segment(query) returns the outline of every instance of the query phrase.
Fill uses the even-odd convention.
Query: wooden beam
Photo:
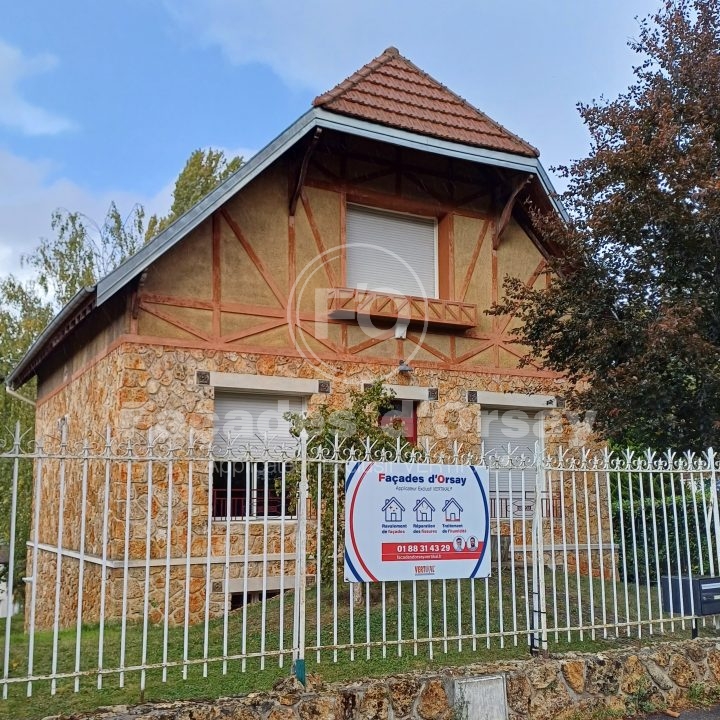
[[[461,302],[465,300],[476,266],[481,249],[490,224],[490,218],[486,218],[483,225],[480,230],[478,236],[469,265],[468,266],[461,290],[459,294]]]
[[[279,319],[275,319],[256,326],[222,336],[220,339],[223,343],[230,343],[280,327],[287,324],[287,318],[283,318]]]
[[[216,213],[213,213],[212,218],[212,310],[213,314],[212,321],[212,328],[214,337],[220,337],[221,333],[221,316],[220,312],[221,292],[221,236],[220,219]]]
[[[543,258],[525,283],[526,286],[531,289],[541,274],[547,268],[547,261]],[[515,315],[509,315],[499,331],[500,335],[503,335],[512,321]]]
[[[185,321],[148,304],[145,300],[141,300],[140,307],[144,312],[154,316],[170,325],[206,342],[210,342],[214,339],[210,335],[191,324]]]
[[[512,216],[512,212],[519,192],[533,179],[534,175],[530,174],[515,181],[513,188],[509,197],[505,203],[496,226],[495,234],[493,240],[493,247],[496,251],[499,246],[501,238]]]
[[[420,200],[383,193],[368,188],[358,187],[348,182],[330,183],[310,176],[305,183],[305,187],[311,187],[332,192],[345,192],[348,202],[352,203],[370,205],[378,208],[426,216],[438,216],[448,213],[453,213],[469,218],[485,220],[491,215],[487,212],[477,211],[466,208],[461,208],[454,204],[448,203],[440,203],[433,199]]]
[[[305,152],[294,191],[291,197],[289,208],[289,214],[291,218],[295,216],[297,204],[301,194],[311,156],[319,140],[322,133],[322,128],[316,128],[313,136]]]
[[[415,344],[418,348],[422,349],[446,363],[450,363],[451,359],[444,353],[433,346],[427,341],[427,334],[423,342],[421,337],[414,333],[407,333],[407,340]]]
[[[332,266],[328,260],[328,253],[326,249],[318,226],[315,220],[309,201],[305,192],[301,191],[300,197],[319,255],[322,260],[322,264],[331,287],[338,287],[337,279]]]
[[[287,308],[287,300],[275,281],[272,274],[266,267],[244,235],[238,224],[225,208],[221,208],[220,212],[227,223],[233,232],[250,259],[261,274],[264,280],[283,308]]]

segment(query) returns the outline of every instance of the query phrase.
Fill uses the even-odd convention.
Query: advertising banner
[[[426,579],[486,578],[490,573],[488,477],[487,469],[479,466],[403,463],[350,462],[346,464],[345,502],[345,581],[364,582]]]

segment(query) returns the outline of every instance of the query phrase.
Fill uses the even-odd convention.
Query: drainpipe
[[[8,385],[5,385],[5,392],[12,397],[22,401],[36,408],[36,402],[20,394],[14,390]]]

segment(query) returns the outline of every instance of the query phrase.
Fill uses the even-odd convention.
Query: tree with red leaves
[[[589,156],[559,169],[569,184],[562,198],[572,218],[568,224],[555,217],[537,217],[545,237],[561,246],[564,254],[552,264],[553,281],[549,289],[532,290],[516,279],[506,278],[505,297],[492,312],[516,314],[523,322],[515,334],[528,346],[528,358],[540,358],[547,368],[564,371],[574,383],[570,406],[597,412],[596,429],[614,442],[662,448],[699,449],[720,444],[720,4],[715,0],[666,0],[660,11],[640,22],[639,38],[629,44],[641,58],[628,91],[613,100],[594,101],[578,108],[592,138]]]

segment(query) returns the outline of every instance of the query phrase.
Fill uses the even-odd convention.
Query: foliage
[[[617,569],[621,578],[631,582],[656,583],[659,576],[688,574],[688,568],[694,577],[708,573],[712,546],[708,541],[708,535],[712,536],[712,521],[706,512],[711,506],[710,489],[704,491],[693,483],[669,473],[624,473],[610,476],[613,530],[616,547]]]
[[[535,216],[544,239],[561,249],[561,256],[550,262],[554,280],[549,289],[527,288],[520,280],[506,279],[506,297],[491,312],[515,314],[523,323],[514,333],[529,349],[528,357],[540,358],[547,368],[565,372],[576,387],[569,405],[597,411],[597,427],[616,442],[662,448],[703,449],[720,441],[720,216],[720,7],[715,0],[665,0],[662,9],[640,23],[639,38],[629,44],[641,59],[631,88],[613,100],[602,99],[578,108],[592,138],[590,155],[559,170],[569,183],[562,199],[572,219],[566,224],[557,217]]]
[[[144,209],[140,206],[135,206],[128,217],[123,219],[115,203],[111,202],[104,223],[100,227],[81,212],[58,209],[53,212],[51,225],[56,234],[54,238],[42,238],[38,247],[30,254],[22,256],[23,263],[36,271],[39,286],[45,294],[53,298],[57,308],[62,307],[83,287],[91,286],[143,246]]]
[[[397,418],[386,424],[380,425],[380,418],[393,410],[394,392],[383,387],[382,381],[377,381],[362,390],[351,389],[349,409],[335,410],[324,404],[305,417],[296,413],[289,413],[285,416],[291,421],[291,433],[299,437],[304,429],[308,434],[307,452],[310,458],[328,458],[329,462],[323,470],[321,482],[309,478],[309,493],[316,508],[319,493],[326,512],[321,512],[322,537],[329,543],[336,535],[338,542],[338,556],[323,548],[318,549],[321,571],[325,578],[331,577],[335,567],[342,576],[344,528],[344,460],[372,458],[386,458],[400,462],[408,460],[417,449],[402,437],[402,422]],[[296,464],[288,477],[289,487],[298,487],[300,480],[300,465]]]
[[[693,706],[707,707],[717,705],[720,700],[720,685],[714,684],[709,684],[704,682],[700,683],[696,682],[691,685],[688,689],[688,701]]]
[[[23,283],[12,275],[0,281],[0,375],[4,380],[59,308],[66,303],[83,287],[91,285],[140,248],[143,242],[144,210],[137,205],[126,219],[121,216],[115,203],[111,204],[102,226],[98,226],[82,213],[58,209],[53,213],[51,225],[56,234],[55,238],[43,238],[36,249],[22,258],[24,264],[36,271],[36,280]],[[32,486],[32,469],[27,462],[19,464],[16,546],[14,581],[16,592],[20,590],[25,569],[26,553],[22,550],[29,536]],[[32,433],[34,414],[32,406],[7,394],[3,384],[0,394],[0,445],[6,451],[15,426],[19,423],[21,435],[25,438]],[[10,535],[12,464],[8,462],[0,466],[0,545],[6,543]],[[31,401],[35,395],[34,383],[22,390]],[[0,566],[0,581],[7,572],[6,566]]]
[[[163,230],[208,194],[223,181],[238,170],[244,162],[241,156],[235,156],[228,160],[222,150],[215,150],[210,148],[206,150],[198,149],[192,152],[176,181],[173,193],[173,202],[168,215],[160,217],[152,215],[149,220],[145,239],[149,240]]]
[[[629,693],[626,700],[626,707],[635,715],[656,712],[664,708],[665,704],[661,694],[657,690],[654,684],[646,677],[642,677],[638,683],[637,687],[634,691]]]
[[[91,286],[138,250],[154,232],[144,229],[145,210],[140,206],[135,206],[126,218],[121,215],[115,203],[111,202],[103,224],[99,225],[82,212],[57,209],[52,213],[51,226],[55,235],[49,238],[42,238],[37,248],[21,257],[23,264],[34,271],[34,279],[24,283],[11,275],[0,282],[0,376],[5,379],[55,313],[84,287]],[[175,186],[174,201],[169,215],[165,218],[151,217],[151,225],[167,224],[212,190],[218,183],[238,168],[242,161],[238,156],[227,161],[222,151],[197,151],[192,153]],[[24,438],[33,433],[34,413],[31,406],[10,396],[2,385],[0,392],[0,442],[10,439],[18,421]],[[16,542],[17,547],[24,547],[29,532],[32,485],[31,467],[21,464],[18,491],[19,495]],[[0,546],[9,539],[12,469],[9,464],[0,468]],[[17,591],[24,573],[25,552],[16,554],[15,583]],[[31,401],[35,395],[34,384],[29,383],[23,391]],[[0,582],[8,569],[0,565]]]
[[[43,300],[32,283],[22,283],[12,277],[0,281],[0,295],[2,302],[0,309],[0,378],[6,377],[21,356],[52,316],[52,309],[49,303]],[[23,436],[33,427],[34,411],[31,405],[8,395],[2,382],[0,389],[0,452],[11,450],[13,434],[18,423]],[[22,549],[15,556],[15,589],[22,585],[25,563],[25,553],[23,549],[29,533],[29,514],[23,510],[29,508],[32,483],[31,469],[26,462],[19,466],[18,489],[18,515],[16,531],[16,546]],[[12,466],[3,462],[0,466],[0,546],[9,542],[12,475]],[[0,564],[0,583],[6,576],[8,568]],[[34,397],[34,385],[23,391],[28,398]]]

